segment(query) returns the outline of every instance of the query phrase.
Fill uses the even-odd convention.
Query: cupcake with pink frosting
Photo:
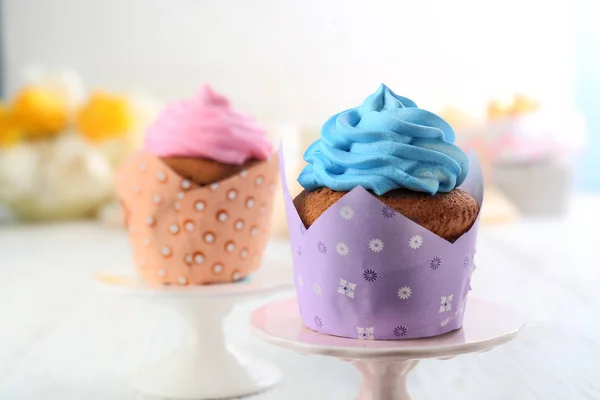
[[[208,86],[204,86],[195,97],[167,106],[158,119],[147,131],[145,141],[145,150],[156,155],[171,168],[181,175],[201,185],[209,184],[224,179],[267,159],[272,153],[272,146],[264,130],[258,126],[253,118],[239,113],[232,109],[228,100],[215,92]]]
[[[119,171],[117,178],[118,193],[125,211],[126,220],[137,269],[144,280],[153,283],[187,285],[231,282],[241,279],[259,267],[267,240],[278,169],[272,146],[265,131],[259,127],[253,118],[239,113],[232,109],[228,100],[205,85],[195,97],[168,105],[146,132],[144,151],[139,154]]]

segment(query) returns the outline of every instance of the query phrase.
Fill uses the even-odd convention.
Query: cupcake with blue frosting
[[[464,181],[469,170],[468,156],[454,144],[455,134],[451,126],[438,115],[420,108],[410,99],[398,95],[382,84],[377,91],[366,98],[362,105],[341,112],[328,119],[322,127],[321,137],[308,148],[304,155],[307,165],[300,174],[298,180],[305,190],[294,199],[294,204],[304,225],[308,228],[328,209],[350,191],[359,186],[367,190],[389,208],[390,213],[399,213],[449,242],[454,242],[472,227],[479,212],[479,204],[470,194],[458,188]]]

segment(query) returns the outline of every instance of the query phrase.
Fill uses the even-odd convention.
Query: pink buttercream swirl
[[[145,150],[159,157],[199,157],[212,159],[222,163],[240,165],[250,159],[266,160],[272,153],[272,145],[269,141],[265,131],[259,127],[253,118],[235,112],[226,98],[216,93],[208,86],[204,86],[194,97],[167,106],[161,113],[156,121],[148,128],[145,138]]]

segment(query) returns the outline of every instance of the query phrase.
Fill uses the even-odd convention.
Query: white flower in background
[[[347,206],[343,206],[340,211],[340,213],[341,217],[345,220],[349,220],[353,219],[354,215],[354,211],[351,207]]]
[[[301,275],[298,275],[297,278],[298,283],[300,287],[303,287],[304,284],[303,279]]]
[[[450,319],[448,316],[447,318],[442,321],[441,320],[440,326],[443,327],[447,326],[448,322],[449,324]]]
[[[350,298],[354,298],[356,286],[357,286],[356,283],[352,283],[347,281],[343,279],[340,279],[339,287],[338,289],[338,293],[346,296]]]
[[[321,295],[322,291],[322,289],[319,283],[315,282],[314,284],[313,282],[313,290],[315,294],[320,295]]]
[[[403,300],[405,300],[411,297],[412,293],[412,291],[410,287],[405,286],[398,289],[398,297]]]
[[[346,256],[349,252],[349,248],[345,243],[341,242],[336,245],[336,250],[338,254],[342,256]]]
[[[373,239],[369,241],[369,246],[370,250],[377,253],[383,250],[384,246],[383,240],[376,238]]]
[[[423,243],[423,238],[419,235],[414,235],[409,241],[409,245],[411,249],[416,249],[420,248]]]
[[[357,329],[358,339],[363,340],[374,340],[374,327],[366,327],[368,328],[360,327],[355,328]]]
[[[1,154],[0,159],[0,201],[20,218],[34,220],[64,218],[82,218],[88,215],[96,214],[99,208],[112,198],[114,190],[113,169],[108,160],[97,147],[86,142],[80,135],[64,134],[52,140],[28,143],[0,150]]]
[[[446,311],[451,311],[451,305],[453,298],[453,294],[448,295],[450,296],[442,296],[441,299],[441,304],[440,306],[439,313],[448,312]]]

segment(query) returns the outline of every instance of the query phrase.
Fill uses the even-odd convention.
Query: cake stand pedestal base
[[[246,280],[235,283],[204,286],[151,286],[124,276],[117,279],[113,275],[108,279],[104,277],[99,278],[104,287],[130,296],[142,296],[156,305],[166,306],[184,318],[192,336],[190,344],[175,347],[167,356],[151,364],[142,366],[134,375],[132,384],[137,391],[145,394],[164,398],[185,400],[222,399],[238,397],[254,394],[270,388],[280,380],[281,374],[277,368],[266,362],[248,358],[238,352],[225,342],[223,330],[224,321],[235,305],[256,297],[269,295],[291,287],[291,279],[284,273],[274,273],[264,274],[260,272]]]
[[[419,360],[411,360],[407,361],[357,361],[352,364],[358,369],[361,374],[362,380],[360,391],[356,399],[359,400],[384,399],[389,399],[408,400],[412,398],[408,395],[407,384],[407,380],[408,374],[417,364]]]
[[[487,351],[514,339],[524,324],[522,319],[514,312],[501,306],[478,299],[469,298],[462,329],[432,338],[405,340],[368,341],[330,336],[310,330],[302,324],[297,308],[296,299],[289,299],[272,302],[254,311],[251,317],[252,332],[269,343],[305,354],[324,355],[352,363],[360,372],[362,379],[361,387],[356,400],[411,400],[407,387],[407,375],[415,368],[419,360],[428,358],[449,359],[462,354]]]

